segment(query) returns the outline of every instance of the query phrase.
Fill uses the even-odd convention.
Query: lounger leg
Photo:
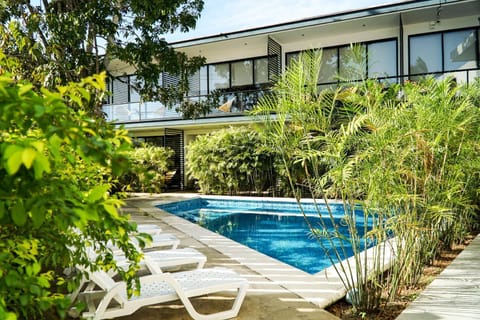
[[[193,319],[198,320],[220,320],[229,319],[237,316],[246,294],[248,283],[240,285],[237,289],[237,294],[235,300],[231,309],[207,315],[198,313],[195,309],[191,303],[189,299],[184,293],[182,289],[174,279],[167,275],[167,280],[175,289],[180,299],[184,305],[187,311]]]

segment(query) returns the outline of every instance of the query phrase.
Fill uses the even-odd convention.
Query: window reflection
[[[347,46],[339,48],[339,74],[340,80],[345,81],[358,80],[362,79],[366,77],[366,50],[365,45],[357,45],[355,46]]]
[[[221,89],[230,87],[229,86],[230,73],[229,70],[229,65],[228,63],[225,63],[221,64],[209,65],[209,90],[210,92],[216,89]]]
[[[442,70],[442,52],[441,48],[442,44],[441,39],[441,34],[431,34],[429,35],[423,35],[410,38],[410,74],[422,74],[432,72],[438,72]]]
[[[385,40],[363,44],[358,44],[351,46],[346,46],[327,48],[323,48],[320,73],[318,79],[319,88],[330,88],[340,81],[345,81],[360,80],[368,76],[370,78],[392,78],[385,81],[397,81],[397,39]],[[287,66],[295,59],[299,56],[298,52],[286,53]]]
[[[137,83],[136,76],[134,75],[129,77],[129,93],[130,97],[129,98],[129,102],[139,102],[140,100],[140,95],[136,87],[136,81]]]
[[[337,48],[332,48],[328,49],[323,49],[321,67],[319,76],[318,81],[320,83],[328,83],[335,82],[337,78],[338,64],[338,52]]]
[[[258,59],[254,60],[254,74],[255,84],[259,84],[268,83],[268,59],[266,58],[260,58],[262,59]]]
[[[299,53],[288,53],[286,56],[286,66],[288,67],[292,62],[292,60],[297,60],[299,55]]]
[[[235,62],[231,64],[232,79],[232,86],[238,86],[249,85],[253,84],[253,73],[252,60],[245,60],[243,61]]]
[[[476,49],[478,47],[475,30],[464,30],[462,31],[449,32],[444,34],[444,51],[445,49],[444,59],[445,71],[454,70],[458,70],[472,68],[476,68],[476,58],[477,54]]]
[[[395,40],[385,41],[372,43],[368,44],[368,78],[397,77],[397,49]]]

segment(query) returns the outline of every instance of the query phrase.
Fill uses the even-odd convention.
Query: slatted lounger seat
[[[141,285],[141,292],[140,296],[134,296],[129,299],[126,294],[126,283],[122,281],[116,282],[104,271],[89,272],[90,281],[94,282],[102,291],[102,297],[99,302],[95,302],[96,291],[90,290],[82,292],[82,296],[86,299],[89,311],[82,314],[84,318],[95,320],[108,319],[132,314],[141,307],[180,300],[192,318],[198,320],[214,320],[227,319],[237,316],[246,294],[248,283],[246,279],[231,270],[220,268],[212,268],[172,273],[164,273],[140,277]],[[219,292],[223,292],[228,290],[236,290],[237,294],[231,309],[207,315],[198,313],[190,302],[190,298]],[[216,303],[213,299],[211,303]]]
[[[169,233],[165,233],[161,232],[163,233],[155,234],[151,235],[152,241],[146,241],[144,249],[176,249],[180,243],[180,240],[174,235]],[[140,250],[139,243],[135,236],[130,236],[130,240],[133,244],[137,246],[138,250]],[[110,245],[115,253],[121,254],[122,252],[121,250],[115,247]]]
[[[159,273],[158,268],[163,269],[168,268],[166,269],[188,265],[195,265],[197,269],[203,268],[207,260],[206,256],[200,252],[192,248],[180,248],[182,249],[161,250],[144,252],[144,258],[140,262],[141,270],[147,270],[151,273]],[[129,262],[124,255],[115,255],[114,258],[118,267],[124,269],[128,269]]]
[[[137,231],[140,233],[147,233],[151,235],[153,235],[160,234],[162,231],[161,227],[155,224],[137,224]]]
[[[175,235],[168,233],[159,233],[161,234],[157,234],[151,235],[152,239],[152,242],[148,242],[145,247],[144,249],[146,249],[163,248],[168,247],[172,249],[176,249],[180,243],[180,241]],[[133,242],[135,243],[136,241],[133,237]]]

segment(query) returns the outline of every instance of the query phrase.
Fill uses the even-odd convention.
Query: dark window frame
[[[450,33],[469,30],[474,30],[476,37],[476,48],[475,53],[476,57],[476,69],[480,68],[480,27],[473,26],[469,27],[437,31],[426,32],[424,33],[412,34],[408,36],[408,76],[420,76],[425,74],[419,73],[412,74],[411,69],[411,42],[412,38],[419,37],[423,36],[436,35],[440,34],[441,38],[441,60],[442,70],[428,73],[426,74],[432,74],[447,73],[459,71],[467,71],[473,68],[460,69],[446,70],[445,67],[445,43],[444,38],[445,34]]]
[[[366,62],[365,60],[366,67],[365,71],[368,79],[369,78],[368,63],[368,47],[370,44],[386,42],[394,42],[396,55],[395,60],[395,75],[386,77],[378,77],[378,79],[388,79],[393,78],[398,79],[399,75],[399,41],[398,37],[388,37],[390,38],[385,38],[354,43],[354,45],[364,45],[366,49]],[[343,45],[330,46],[318,48],[314,48],[313,50],[329,50],[333,49],[336,50],[337,59],[337,63],[336,70],[338,74],[340,71],[340,48],[351,47],[351,44],[341,44]],[[288,61],[288,55],[298,54],[307,50],[298,50],[296,51],[285,52],[285,61]],[[318,85],[326,85],[337,84],[341,82],[338,80],[333,82],[326,82],[318,83]]]
[[[221,88],[222,91],[226,90],[227,91],[234,91],[238,89],[242,89],[247,87],[252,88],[256,88],[263,85],[268,84],[268,82],[260,83],[256,83],[255,70],[255,60],[268,59],[268,56],[258,56],[241,59],[222,61],[207,64],[203,65],[207,67],[207,91],[209,94],[213,91],[210,87],[210,70],[209,66],[214,65],[227,63],[229,67],[229,84],[228,88]],[[246,61],[248,60],[252,61],[252,83],[247,85],[233,86],[232,83],[232,64],[238,62]]]

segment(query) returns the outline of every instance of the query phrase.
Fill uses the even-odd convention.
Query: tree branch
[[[48,45],[48,43],[47,39],[43,33],[41,29],[42,28],[37,28],[37,31],[45,49],[47,49]],[[27,6],[31,16],[32,15],[38,12],[32,7],[30,3],[27,3]],[[23,19],[26,25],[27,22],[25,16]],[[47,0],[44,0],[44,6],[46,1]]]

